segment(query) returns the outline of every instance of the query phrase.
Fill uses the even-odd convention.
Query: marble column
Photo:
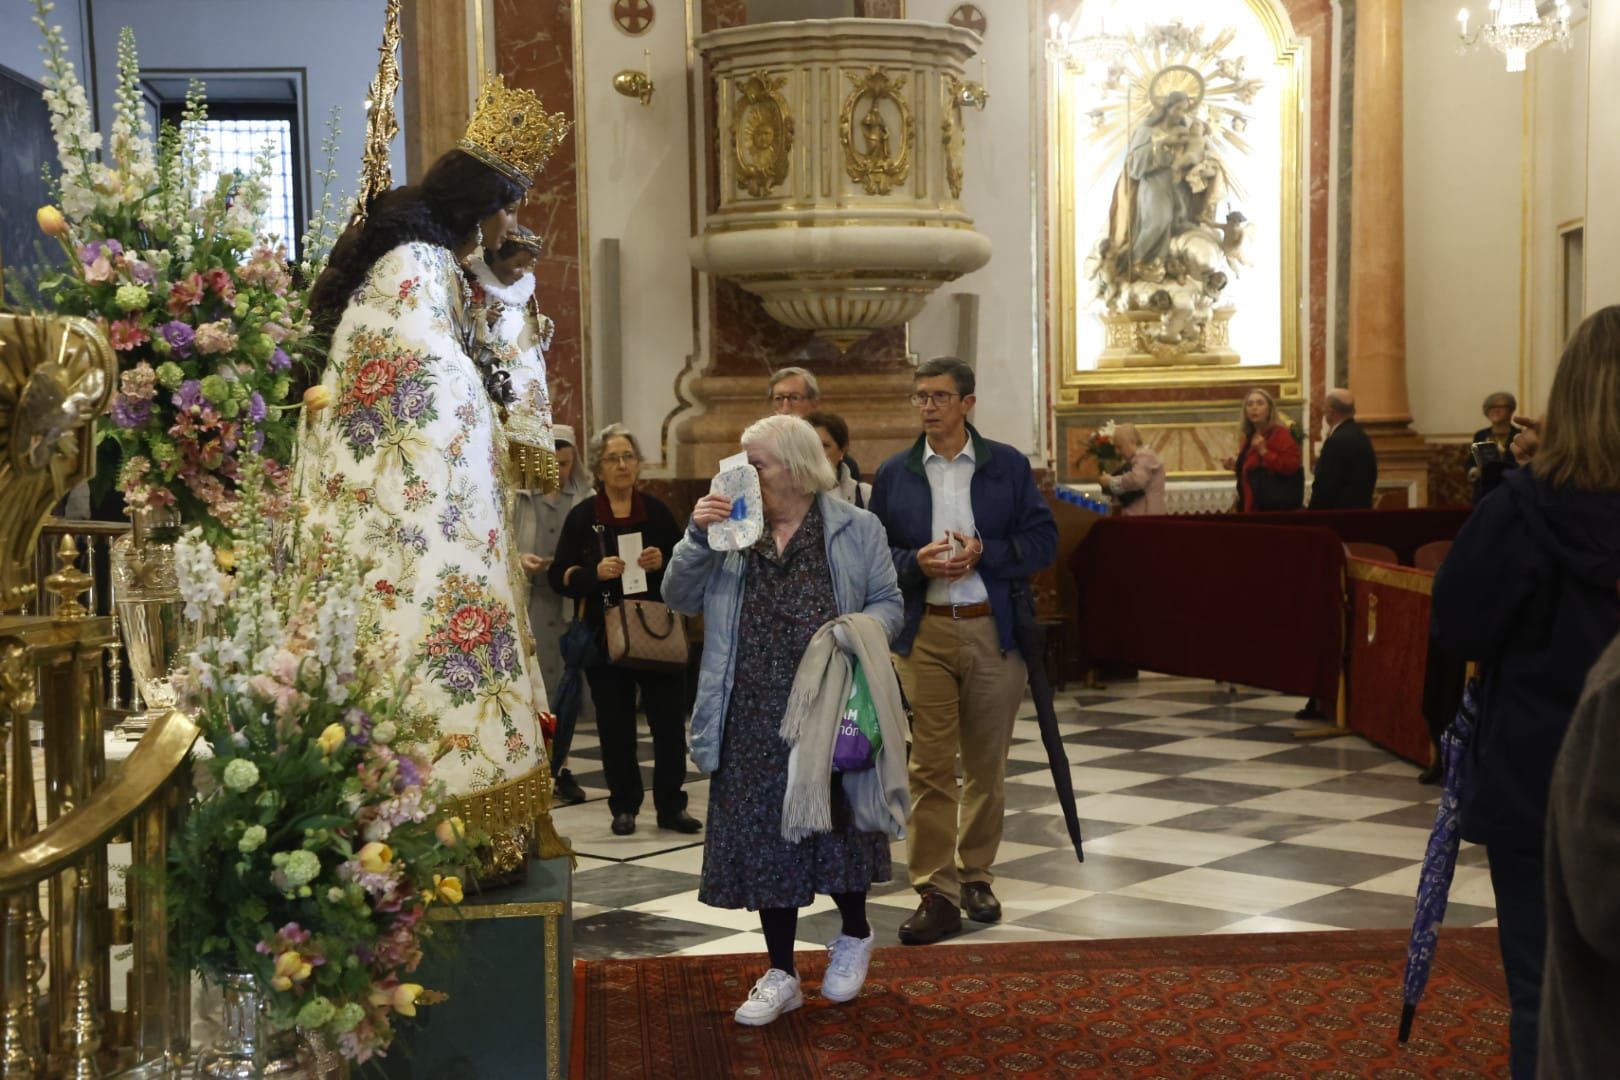
[[[395,167],[395,183],[416,182],[438,156],[453,146],[464,132],[470,116],[466,9],[463,4],[417,0],[401,0],[402,37],[401,62],[404,108],[401,125],[405,135],[406,160],[404,168]]]
[[[1380,505],[1422,506],[1427,502],[1428,454],[1426,444],[1412,428],[1406,376],[1403,177],[1402,0],[1360,0],[1356,3],[1349,304],[1349,382],[1357,400],[1358,415],[1378,451],[1380,464]]]

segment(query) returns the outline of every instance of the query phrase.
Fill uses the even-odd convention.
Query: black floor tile
[[[1126,789],[1124,793],[1146,797],[1223,806],[1276,793],[1282,789],[1185,776],[1177,776]]]
[[[664,955],[732,935],[737,931],[723,927],[701,924],[634,911],[614,910],[598,913],[576,920],[573,925],[575,955],[578,959],[591,960],[613,957],[636,957]]]
[[[1355,929],[1390,928],[1408,928],[1412,925],[1414,910],[1414,897],[1348,889],[1343,890],[1267,913],[1274,917]],[[1452,926],[1475,926],[1494,917],[1493,909],[1451,903],[1446,912],[1445,924]]]
[[[1358,884],[1411,865],[1409,859],[1317,848],[1281,843],[1239,854],[1208,864],[1209,869],[1225,870],[1267,877],[1345,887]]]
[[[1180,871],[1186,868],[1174,865],[1101,854],[1088,854],[1084,863],[1078,863],[1072,851],[1053,851],[996,864],[996,874],[1013,879],[1104,892]]]
[[[1223,806],[1158,823],[1159,827],[1191,830],[1274,841],[1284,841],[1303,834],[1319,830],[1329,823],[1317,817],[1227,806]]]
[[[1144,750],[1130,752],[1101,759],[1096,763],[1108,767],[1157,774],[1169,777],[1178,777],[1204,769],[1230,764],[1227,760],[1206,758],[1183,754],[1173,754]],[[1165,741],[1170,743],[1187,741],[1183,736],[1170,736]],[[1127,789],[1132,793],[1136,793],[1138,788]]]
[[[608,867],[594,868],[574,876],[573,898],[577,902],[603,907],[622,908],[694,889],[701,882],[698,875],[626,863]]]

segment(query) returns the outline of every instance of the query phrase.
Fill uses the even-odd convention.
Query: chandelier
[[[1078,9],[1068,20],[1060,19],[1056,12],[1049,15],[1046,53],[1049,59],[1075,70],[1083,70],[1089,65],[1095,64],[1104,69],[1125,55],[1129,47],[1129,38],[1125,35],[1108,33],[1105,20],[1100,15],[1088,32],[1082,34]]]
[[[1527,53],[1549,42],[1555,42],[1567,51],[1570,39],[1569,27],[1570,7],[1562,0],[1557,0],[1551,12],[1543,17],[1539,12],[1536,0],[1490,0],[1486,22],[1473,35],[1469,34],[1469,11],[1465,8],[1458,12],[1459,34],[1465,51],[1475,48],[1481,40],[1504,55],[1506,59],[1506,70],[1511,73],[1525,71]]]

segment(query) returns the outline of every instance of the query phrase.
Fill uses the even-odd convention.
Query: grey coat
[[[570,484],[559,492],[547,495],[535,490],[520,490],[515,493],[514,522],[519,552],[536,554],[548,558],[555,554],[564,519],[575,505],[592,497],[593,490],[577,466],[570,477]],[[530,577],[529,610],[530,625],[548,694],[554,694],[564,671],[558,642],[572,615],[571,602],[553,590],[543,571]]]

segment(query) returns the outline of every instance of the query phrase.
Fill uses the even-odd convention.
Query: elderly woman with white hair
[[[707,530],[731,514],[731,500],[711,493],[698,502],[664,580],[664,598],[675,609],[704,616],[705,638],[692,731],[692,756],[699,769],[712,775],[700,899],[713,907],[758,910],[771,964],[734,1015],[739,1024],[763,1025],[804,1003],[793,954],[798,909],[828,893],[841,913],[841,932],[831,944],[821,997],[840,1002],[855,998],[864,982],[874,938],[864,906],[870,884],[890,880],[889,837],[854,829],[839,786],[833,785],[833,830],[792,842],[782,839],[781,823],[790,749],[779,733],[797,670],[815,631],[837,616],[860,612],[877,618],[891,639],[902,621],[902,603],[886,534],[878,518],[833,496],[834,477],[814,428],[798,417],[779,415],[759,420],[743,433],[741,444],[759,475],[766,530],[750,551],[724,552],[709,548]]]
[[[666,565],[681,534],[672,512],[659,500],[636,489],[642,458],[637,438],[620,423],[600,429],[589,442],[589,466],[597,481],[596,495],[574,507],[564,522],[547,578],[557,592],[583,605],[585,622],[603,639],[605,608],[624,602],[622,579],[626,565],[620,554],[619,537],[639,533],[643,545],[635,562],[646,574],[646,590],[633,596],[659,601]],[[652,734],[654,753],[653,794],[659,828],[687,834],[699,832],[702,824],[686,812],[687,796],[683,789],[686,767],[684,674],[614,667],[604,657],[585,671],[597,717],[597,722],[614,835],[633,834],[645,791],[636,754],[637,689]]]

